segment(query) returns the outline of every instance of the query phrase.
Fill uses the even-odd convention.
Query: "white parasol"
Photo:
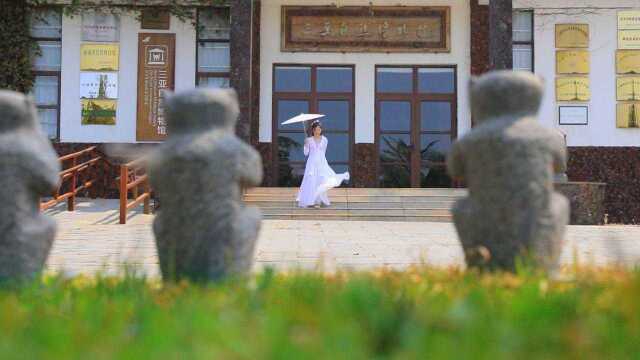
[[[306,114],[302,113],[292,118],[287,120],[280,125],[285,125],[302,122],[303,124],[305,129],[305,133],[307,133],[307,129],[306,124],[307,121],[313,120],[324,117],[326,115],[320,114]]]

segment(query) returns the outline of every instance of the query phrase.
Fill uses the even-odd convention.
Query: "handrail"
[[[120,166],[120,218],[119,220],[120,224],[126,224],[127,216],[128,211],[141,203],[144,204],[143,214],[151,214],[150,204],[151,194],[151,189],[144,165],[144,158],[140,158]],[[133,201],[129,202],[129,190],[133,196]],[[139,195],[139,188],[141,185],[143,189],[143,193]]]
[[[52,194],[52,199],[48,201],[40,203],[40,210],[43,211],[52,207],[63,201],[67,200],[67,211],[75,211],[75,201],[77,194],[88,189],[97,183],[99,179],[95,178],[89,179],[84,178],[80,186],[78,186],[78,180],[80,176],[100,163],[105,161],[102,155],[97,152],[97,146],[91,146],[86,149],[59,157],[58,160],[61,164],[62,169],[59,174],[60,178],[58,186]],[[65,187],[65,181],[70,179],[66,192],[60,194],[61,189]],[[78,160],[85,156],[89,156],[91,158],[78,164]]]

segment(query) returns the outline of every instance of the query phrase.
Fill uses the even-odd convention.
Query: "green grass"
[[[569,280],[555,281],[531,273],[482,275],[472,272],[414,269],[404,272],[341,273],[329,276],[309,273],[278,274],[268,271],[253,278],[206,286],[183,283],[165,286],[133,276],[94,279],[53,277],[19,288],[0,290],[0,359],[399,359],[449,358],[454,359],[542,359],[559,358],[582,359],[640,359],[640,271],[580,271]]]

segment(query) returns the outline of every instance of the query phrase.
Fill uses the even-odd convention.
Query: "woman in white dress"
[[[322,135],[322,129],[320,121],[314,121],[311,126],[311,130],[312,136],[305,139],[304,148],[304,155],[308,156],[302,183],[298,193],[297,200],[299,207],[322,206],[329,206],[330,202],[327,195],[327,191],[332,188],[338,186],[344,181],[348,180],[350,176],[348,172],[341,174],[337,174],[332,170],[327,161],[325,156],[328,143],[327,138]]]

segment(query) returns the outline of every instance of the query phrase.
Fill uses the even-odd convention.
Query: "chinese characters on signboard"
[[[175,40],[175,34],[147,33],[140,33],[138,44],[139,51],[138,82],[138,97],[137,126],[136,137],[138,141],[157,141],[165,139],[167,135],[166,128],[166,121],[163,113],[162,94],[164,90],[173,90],[174,86]]]
[[[82,40],[92,42],[119,42],[119,35],[120,19],[118,15],[91,11],[82,14]]]
[[[118,99],[118,74],[114,72],[82,72],[80,75],[80,97],[83,99]]]
[[[383,52],[387,51],[402,52],[450,52],[450,9],[446,7],[350,7],[341,8],[282,6],[282,51],[353,52]]]
[[[81,47],[80,70],[85,71],[117,71],[119,66],[119,44],[82,44]]]

